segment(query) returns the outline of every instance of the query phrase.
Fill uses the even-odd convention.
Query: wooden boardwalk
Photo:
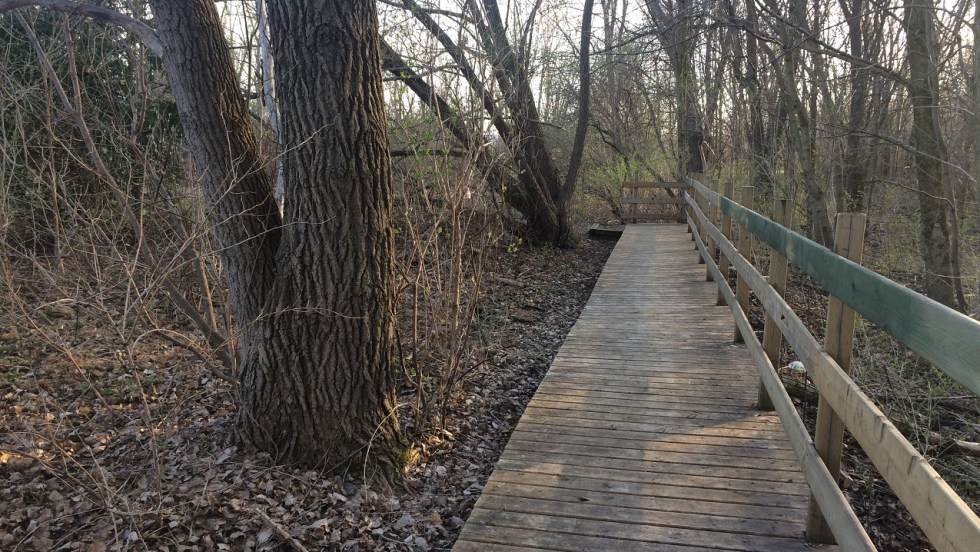
[[[813,549],[802,542],[809,491],[777,417],[754,410],[758,379],[747,349],[732,344],[733,322],[727,306],[716,306],[716,284],[705,281],[705,270],[683,225],[629,225],[608,261],[588,303],[525,412],[465,526],[454,551],[655,551],[729,550],[782,552]]]

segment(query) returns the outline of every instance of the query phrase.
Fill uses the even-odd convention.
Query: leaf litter
[[[0,550],[56,550],[96,552],[127,550],[193,551],[364,550],[430,551],[450,549],[479,495],[512,430],[591,291],[612,243],[584,240],[573,251],[533,248],[497,252],[488,259],[489,277],[480,300],[478,320],[481,345],[489,361],[476,366],[453,395],[441,428],[419,442],[420,457],[399,487],[362,480],[358,473],[330,474],[326,467],[304,468],[277,465],[269,455],[244,449],[234,438],[237,412],[233,388],[211,375],[197,357],[151,335],[132,340],[107,329],[121,310],[124,291],[104,292],[99,305],[86,304],[86,294],[95,292],[79,270],[76,298],[33,282],[25,270],[18,293],[24,305],[44,305],[28,312],[6,303],[0,313],[0,483]]]

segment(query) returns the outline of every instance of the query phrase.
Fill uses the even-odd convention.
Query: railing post
[[[694,202],[700,205],[699,196],[698,191],[692,186],[687,188],[687,192],[691,197]],[[694,217],[689,210],[688,215],[692,219],[694,224],[694,228],[699,230],[699,221],[695,215]],[[696,240],[693,229],[691,232],[691,241],[696,243]],[[686,177],[690,179],[696,180],[696,174],[690,174]]]
[[[689,222],[695,218],[689,206],[686,203],[681,205],[681,212],[684,218],[687,233],[692,234],[691,239],[694,240],[693,232],[689,223]],[[679,190],[680,195],[682,198],[688,193],[693,189],[681,187]],[[681,184],[687,184],[687,180],[681,180]]]
[[[825,345],[825,350],[838,364],[845,373],[849,372],[854,336],[855,312],[831,294],[828,305]],[[826,401],[824,396],[819,396],[814,445],[834,479],[839,481],[844,427],[843,423]],[[860,264],[863,257],[866,214],[838,214],[836,219],[835,252],[842,257]],[[829,527],[814,499],[811,496],[806,533],[808,542],[833,544],[834,539]]]
[[[782,343],[782,333],[769,314],[767,313],[765,319],[764,331],[762,343],[763,349],[773,366],[780,366],[780,355]],[[773,248],[771,251],[768,281],[771,286],[779,296],[784,296],[787,283],[788,259]],[[774,221],[779,225],[792,229],[793,221],[793,210],[790,201],[786,199],[776,200],[774,207]],[[770,411],[775,409],[764,386],[760,382],[757,405],[759,410]]]
[[[723,280],[720,284],[727,286],[730,267],[730,262],[727,256],[722,251],[719,255],[719,268]],[[732,229],[732,221],[731,216],[722,211],[722,219],[721,232],[727,239],[731,240],[733,236]],[[731,199],[734,195],[734,183],[731,181],[726,181],[723,187],[722,194],[725,197]],[[718,291],[716,305],[721,306],[726,304],[724,295],[719,287]]]
[[[746,280],[738,273],[736,284],[736,299],[748,318],[751,290]],[[739,227],[739,233],[738,250],[741,256],[751,263],[751,253],[752,247],[751,234],[746,227]],[[747,209],[753,209],[754,205],[754,187],[751,186],[741,187],[741,199],[740,203]],[[736,324],[734,342],[743,342],[744,338]]]
[[[697,189],[692,188],[693,193],[692,196],[697,204],[704,210],[705,209],[703,196]],[[705,234],[705,229],[698,219],[696,221],[696,225],[699,234],[704,240]],[[704,175],[700,173],[692,173],[690,177],[691,178],[704,184]],[[698,258],[698,264],[704,264],[703,256],[699,255]],[[692,235],[692,241],[695,241],[693,234]],[[697,245],[695,243],[695,249],[697,249]]]
[[[707,253],[712,260],[714,259],[716,247],[707,229],[702,234]],[[708,224],[716,224],[716,220],[717,208],[709,202],[703,206]],[[713,191],[717,191],[715,183],[708,177],[704,175],[702,182],[706,187]],[[714,280],[710,265],[706,264],[706,281],[712,281]],[[700,256],[701,262],[704,262],[704,257]]]

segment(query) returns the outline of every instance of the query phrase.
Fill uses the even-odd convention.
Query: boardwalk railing
[[[684,216],[681,208],[686,202],[681,191],[689,186],[684,182],[625,181],[622,186],[620,201],[624,209],[621,217],[623,221],[642,222],[666,222],[670,221],[683,222]],[[651,208],[655,211],[641,211],[640,208]],[[662,190],[664,194],[657,194]],[[677,209],[670,209],[676,205]]]
[[[871,321],[976,394],[980,394],[980,323],[860,266],[864,227],[864,215],[837,215],[837,254],[751,210],[751,188],[743,189],[741,205],[728,198],[734,195],[730,184],[721,194],[697,180],[688,179],[689,190],[685,195],[689,226],[708,270],[708,278],[718,282],[720,299],[730,306],[736,322],[736,338],[744,339],[758,368],[761,380],[760,407],[774,406],[788,434],[812,492],[807,538],[814,542],[831,542],[834,537],[844,550],[875,550],[838,486],[843,428],[847,428],[938,550],[967,552],[980,549],[980,520],[848,375],[855,312]],[[821,345],[782,298],[788,261],[805,272],[831,295],[825,344]],[[782,336],[800,358],[820,395],[815,436],[810,437],[775,369]],[[750,290],[764,307],[766,317],[763,344],[756,338],[747,316]],[[768,280],[750,262],[752,237],[770,246],[772,255]],[[776,219],[788,220],[791,212],[784,203],[777,203]],[[736,290],[730,289],[726,277],[730,265],[737,273]],[[732,242],[735,227],[739,228],[738,246]]]

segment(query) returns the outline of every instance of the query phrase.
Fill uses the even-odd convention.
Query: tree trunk
[[[926,295],[947,306],[955,307],[949,228],[945,199],[948,155],[940,127],[938,104],[938,87],[933,16],[934,6],[927,0],[905,0],[905,12],[903,20],[907,36],[910,77],[908,87],[913,109],[913,122],[912,141],[916,151],[915,162],[919,192],[920,214],[920,249],[925,268],[924,278]]]
[[[791,147],[795,152],[799,164],[809,210],[813,240],[832,250],[834,246],[834,235],[827,206],[825,188],[817,181],[815,157],[815,147],[811,116],[802,101],[797,80],[797,71],[800,65],[801,51],[809,35],[805,4],[800,0],[792,0],[789,5],[789,20],[791,24],[783,23],[781,27],[782,53],[783,60],[781,64],[777,58],[770,53],[770,58],[781,73],[779,81],[787,110],[787,135]]]
[[[214,4],[203,0],[180,2],[172,0],[151,0],[155,24],[163,49],[163,60],[181,119],[187,143],[200,178],[228,286],[231,309],[240,332],[239,344],[251,341],[250,329],[264,307],[266,296],[276,270],[275,256],[280,240],[281,218],[273,197],[273,183],[264,170],[259,155],[258,142],[251,125]]]
[[[702,9],[690,0],[678,0],[674,2],[665,2],[661,0],[646,0],[651,22],[662,46],[669,58],[675,82],[676,104],[677,160],[679,173],[691,172],[696,173],[703,173],[705,168],[702,147],[704,139],[703,121],[698,112],[697,91],[697,75],[693,66],[693,53],[696,42],[694,35],[695,13]]]
[[[363,458],[368,446],[387,465],[400,463],[394,400],[393,349],[393,240],[390,223],[391,177],[382,89],[375,2],[328,1],[312,11],[301,0],[281,0],[268,3],[285,153],[283,159],[286,195],[282,220],[273,197],[272,182],[259,161],[257,145],[213,2],[202,0],[153,0],[154,20],[164,47],[164,58],[188,142],[203,183],[222,256],[241,345],[241,432],[245,439],[279,458],[332,467],[347,460]]]
[[[976,227],[980,228],[980,2],[976,2],[975,6],[973,32],[974,36],[973,57],[973,84],[974,142],[974,162],[973,169],[975,198],[978,206],[974,210],[975,221]],[[980,255],[977,255],[975,301],[975,316],[980,320]]]
[[[846,144],[844,159],[843,203],[838,204],[839,211],[852,213],[863,212],[866,207],[865,198],[869,152],[862,135],[867,126],[867,101],[869,89],[869,72],[856,61],[851,61],[849,71],[849,78],[851,86]],[[863,25],[865,0],[847,0],[839,0],[841,7],[845,14],[848,27],[850,54],[854,60],[864,59],[864,34]]]
[[[401,0],[402,5],[440,42],[458,67],[471,89],[480,99],[493,125],[513,158],[517,186],[509,186],[505,193],[508,203],[526,218],[526,237],[533,243],[548,243],[562,247],[569,245],[570,231],[568,215],[563,196],[563,181],[547,145],[540,115],[536,106],[525,61],[511,45],[496,0],[466,0],[465,6],[482,48],[493,66],[493,75],[510,119],[504,120],[504,110],[490,94],[490,88],[466,58],[463,51],[416,0]],[[438,112],[439,117],[445,121],[448,115],[427,85],[421,86],[419,77],[408,72],[393,72],[405,62],[386,62],[386,68],[409,85],[412,90]],[[501,171],[484,171],[484,176],[496,193],[504,183],[498,177]],[[392,50],[387,60],[401,59]],[[460,135],[449,127],[458,140]]]
[[[278,257],[278,273],[263,316],[255,324],[259,342],[242,352],[242,432],[262,450],[276,451],[289,459],[329,466],[362,457],[370,447],[389,465],[399,465],[393,361],[394,310],[393,237],[391,226],[391,175],[381,74],[380,42],[375,2],[326,1],[318,10],[310,10],[302,0],[273,0],[268,3],[275,66],[281,71],[276,83],[283,125],[284,171],[288,192],[284,206],[283,244]]]
[[[521,60],[510,44],[496,0],[482,0],[482,14],[475,0],[469,0],[470,8],[475,19],[484,50],[489,54],[493,65],[493,72],[512,118],[513,133],[508,147],[514,157],[521,192],[524,196],[522,203],[528,207],[523,213],[527,220],[527,233],[530,241],[565,246],[569,235],[568,218],[560,203],[562,182],[553,159],[546,146],[544,132],[531,87],[530,79]]]

